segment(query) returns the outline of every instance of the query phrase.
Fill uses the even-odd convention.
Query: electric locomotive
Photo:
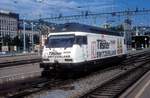
[[[111,62],[118,62],[124,59],[126,56],[127,51],[126,46],[124,39],[124,37],[119,33],[97,27],[82,24],[74,23],[67,23],[57,29],[54,30],[54,32],[49,34],[42,53],[42,62],[39,66],[44,69],[42,73],[44,75],[48,75],[48,74],[52,69],[59,70],[66,72],[72,72],[70,73],[87,71],[89,70],[103,66],[109,62],[111,65]]]

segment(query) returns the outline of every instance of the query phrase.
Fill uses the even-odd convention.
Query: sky
[[[1,10],[5,10],[15,12],[20,14],[20,18],[26,17],[24,18],[29,19],[45,18],[59,15],[61,13],[63,16],[80,14],[88,10],[91,13],[97,13],[106,12],[119,11],[129,9],[136,9],[136,7],[143,9],[144,8],[150,9],[150,0],[0,0],[0,8]],[[143,16],[146,17],[148,16]],[[136,19],[135,17],[134,19]],[[143,19],[142,17],[141,19]]]

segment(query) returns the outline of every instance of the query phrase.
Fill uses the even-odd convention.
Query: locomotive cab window
[[[72,47],[74,43],[75,37],[74,35],[51,35],[48,39],[48,46],[51,48],[55,48],[68,47]]]
[[[83,45],[83,44],[87,44],[87,36],[76,36],[76,44]]]

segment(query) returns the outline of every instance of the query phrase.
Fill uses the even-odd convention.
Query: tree
[[[13,41],[13,45],[14,45],[18,47],[21,45],[21,41],[18,35],[15,37],[14,37]]]
[[[26,48],[29,49],[30,45],[30,39],[28,35],[26,33],[25,37],[26,41],[25,39],[26,44]],[[23,50],[24,37],[23,34],[20,36],[20,48]]]
[[[114,31],[118,31],[119,32],[124,31],[124,29],[123,25],[116,25],[118,26],[110,27],[109,29]]]
[[[20,49],[22,45],[21,39],[20,39],[18,35],[15,37],[14,37],[13,41],[13,45],[16,46],[17,46],[17,50],[21,50]]]
[[[39,44],[40,40],[39,42],[39,36],[36,34],[34,34],[33,37],[34,44]]]
[[[28,35],[27,34],[25,35],[26,39],[25,37],[26,41],[26,48],[29,49],[30,45],[30,39]]]
[[[3,45],[5,46],[9,46],[13,45],[13,40],[9,35],[5,35],[3,38]]]

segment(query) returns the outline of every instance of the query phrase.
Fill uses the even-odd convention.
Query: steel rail
[[[139,59],[133,62],[132,63],[133,58],[130,63],[131,64],[135,64],[133,63],[137,62],[135,63],[142,62],[140,65],[130,70],[127,70],[125,73],[118,76],[104,83],[95,89],[90,91],[85,94],[84,94],[79,98],[116,98],[122,93],[129,87],[134,83],[147,72],[149,71],[150,67],[150,61],[149,57],[150,55],[148,55],[144,57],[148,59],[144,59],[144,58],[141,60]],[[129,63],[125,63],[128,65],[129,65]],[[146,54],[141,54],[144,55]]]
[[[42,61],[41,58],[36,58],[38,59],[29,59],[25,60],[17,61],[6,62],[0,63],[0,68],[9,67],[13,66],[17,66],[27,64],[36,63],[40,63]]]

